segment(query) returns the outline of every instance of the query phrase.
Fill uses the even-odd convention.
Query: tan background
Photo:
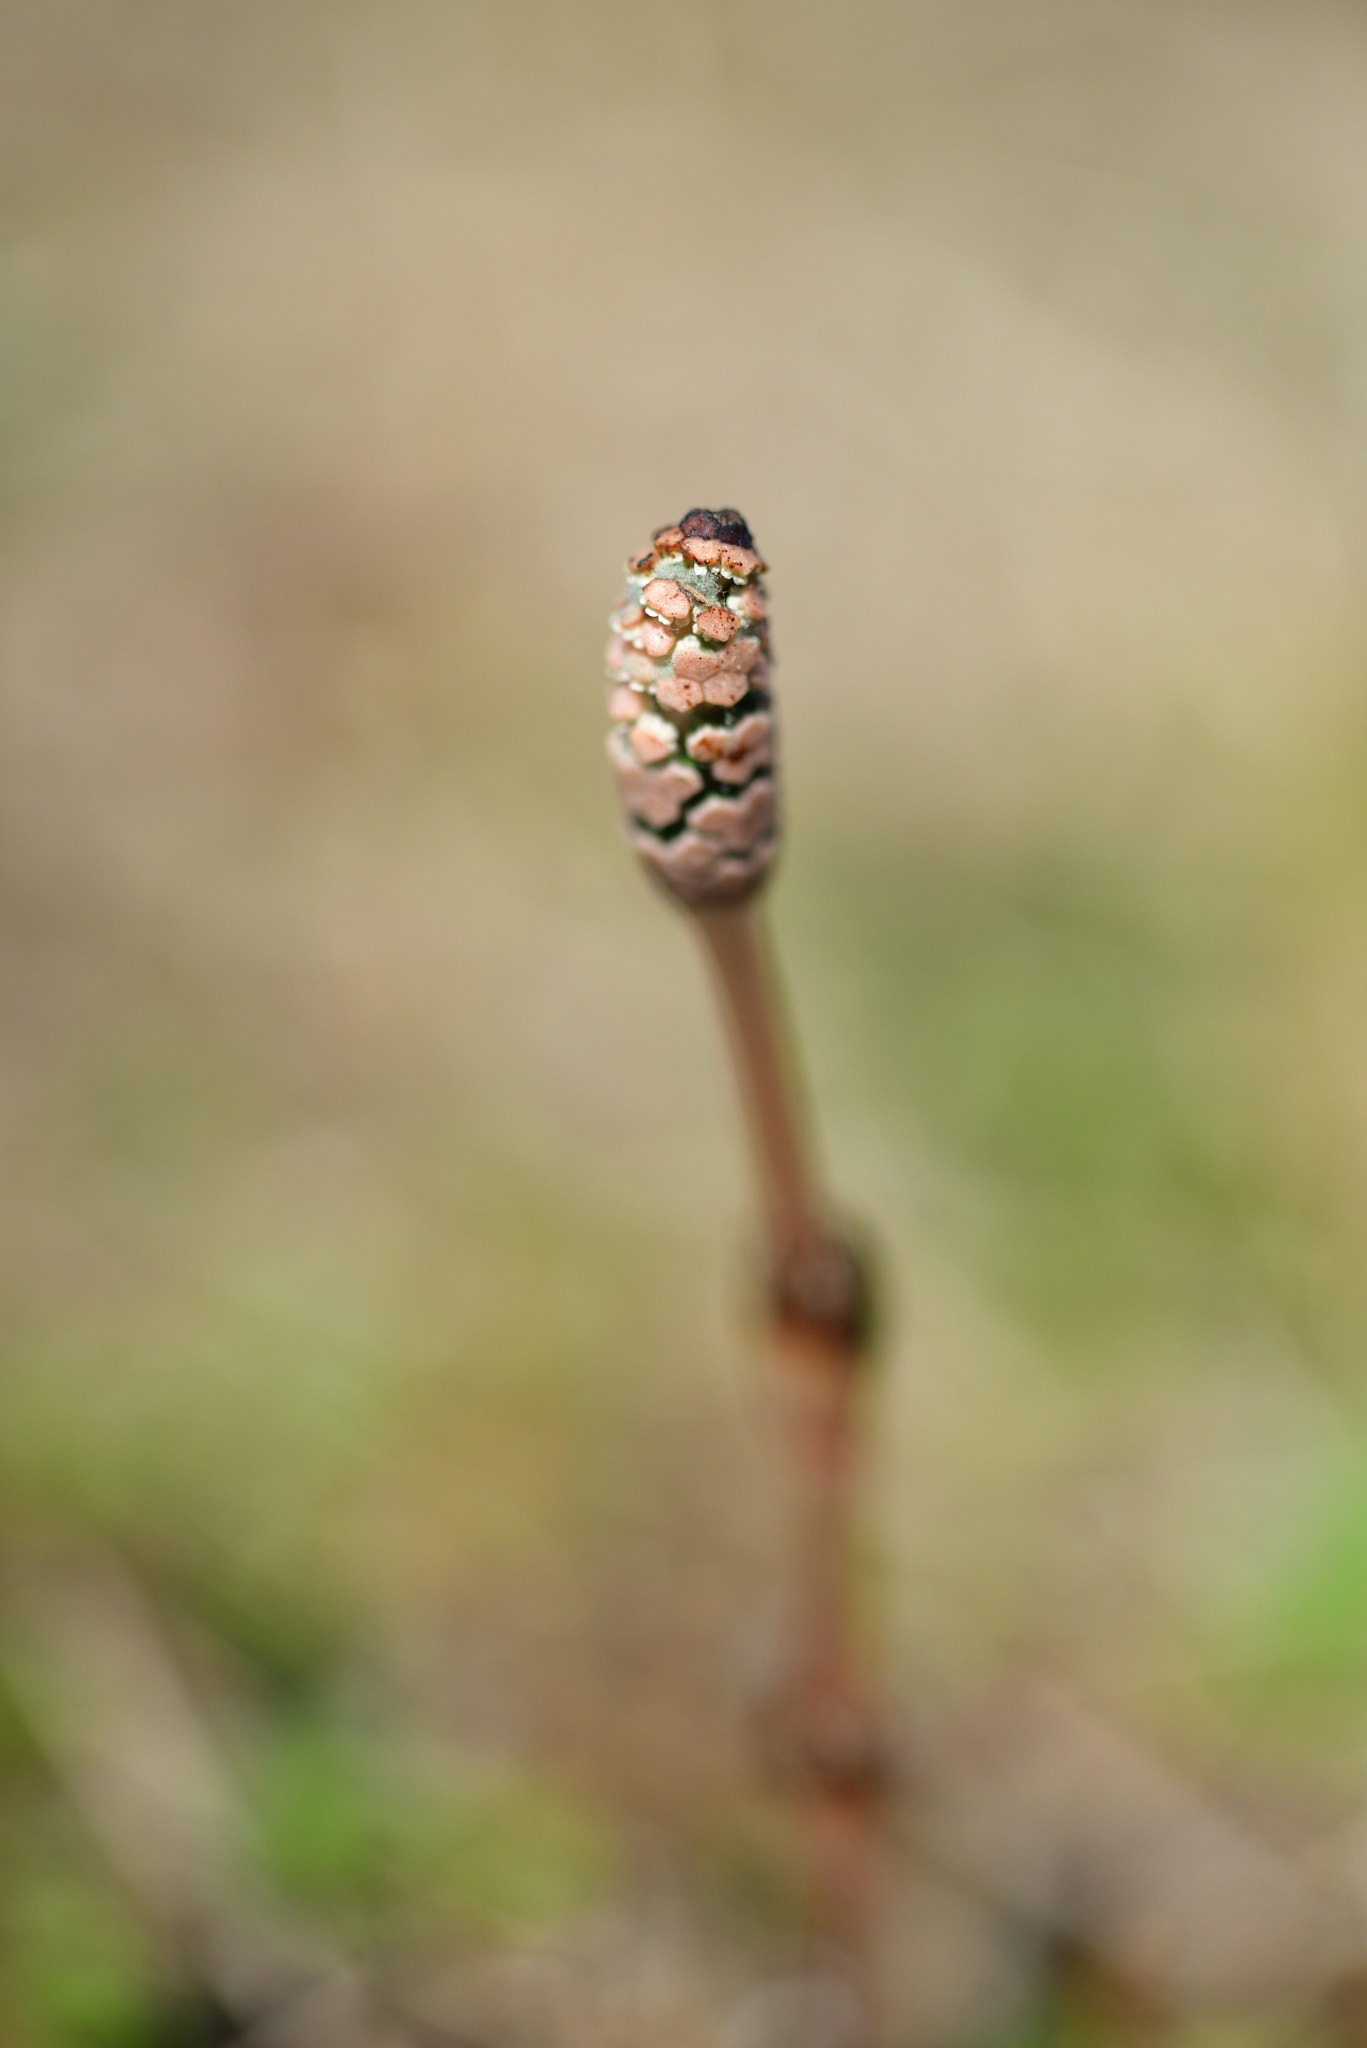
[[[757,1941],[741,1715],[777,1623],[767,1441],[742,1334],[747,1172],[697,961],[620,846],[602,754],[601,637],[626,552],[695,502],[741,505],[770,563],[790,842],[773,904],[835,1184],[884,1245],[889,1310],[867,1545],[892,1685],[907,1720],[945,1726],[1027,1670],[1184,1772],[1241,1778],[1301,1856],[1350,1823],[1359,1793],[1367,1569],[1362,1340],[1367,1324],[1363,533],[1367,502],[1367,22],[1328,0],[626,7],[9,1],[0,82],[4,989],[0,1084],[6,1361],[0,1397],[11,1827],[0,1846],[14,1940],[8,2039],[73,2041],[67,1966],[91,1944],[128,2009],[178,1968],[128,1917],[128,1872],[91,1844],[56,1736],[63,1684],[100,1720],[108,1615],[129,1600],[223,1743],[250,1810],[277,1773],[283,1833],[254,1882],[343,1917],[361,1954],[391,1922],[344,1871],[372,1867],[353,1758],[435,1756],[425,1783],[502,1787],[479,1848],[388,1854],[395,1913],[435,1951],[512,1942],[629,1894],[642,1834],[689,1868],[740,1982]],[[309,1799],[353,1813],[335,1853]]]

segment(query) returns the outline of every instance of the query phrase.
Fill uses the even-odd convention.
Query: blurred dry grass
[[[1067,1919],[1045,1861],[1108,1829],[1097,1785],[1222,1784],[1269,1855],[1354,1925],[1367,1672],[1362,593],[1367,383],[1367,25],[1330,0],[718,6],[676,21],[607,1],[562,9],[309,0],[309,5],[10,0],[0,72],[4,2038],[17,2046],[211,2038],[214,2024],[171,1994],[239,1981],[201,1955],[224,1876],[179,1919],[117,1846],[131,1826],[221,1860],[256,1912],[330,1931],[318,1966],[342,1990],[387,1958],[405,2018],[324,2011],[269,2038],[760,2042],[791,2024],[741,1998],[791,1952],[775,1822],[749,1788],[742,1706],[763,1672],[780,1574],[762,1416],[734,1325],[747,1192],[711,1018],[680,929],[642,888],[617,840],[601,758],[601,620],[623,556],[651,524],[713,499],[742,505],[774,569],[792,846],[775,901],[835,1176],[886,1243],[893,1306],[870,1521],[870,1588],[921,1749],[931,1838],[891,1938],[916,2039],[987,2040],[1013,2025],[1022,1983],[1016,1916]],[[1208,1997],[1234,1998],[1267,1922],[1219,1882],[1204,1915],[1115,1821],[1112,1959],[1176,2011],[1179,2032]],[[166,1813],[106,1799],[114,1732],[167,1726],[192,1762]],[[1319,1995],[1325,1943],[1280,1893],[1294,2002]]]

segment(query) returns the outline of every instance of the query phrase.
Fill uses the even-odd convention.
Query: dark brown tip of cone
[[[749,527],[742,515],[734,508],[724,507],[715,511],[699,508],[691,509],[678,524],[684,537],[719,541],[725,544],[740,546],[753,551],[755,546]]]

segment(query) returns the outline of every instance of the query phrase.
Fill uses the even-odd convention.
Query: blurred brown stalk
[[[858,1407],[868,1340],[868,1290],[862,1262],[843,1236],[834,1231],[819,1193],[780,1016],[774,973],[752,898],[741,904],[699,909],[695,919],[719,1000],[755,1155],[768,1226],[771,1335],[794,1488],[795,1629],[771,1724],[775,1758],[792,1783],[803,1813],[818,1934],[853,1968],[866,2011],[873,2011],[872,1950],[878,1851],[887,1780],[877,1717],[853,1619],[852,1542],[859,1490]]]

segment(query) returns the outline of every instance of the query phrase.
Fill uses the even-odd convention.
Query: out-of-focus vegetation
[[[883,1242],[888,1308],[868,1524],[868,1596],[913,1759],[886,1918],[890,2004],[906,2042],[1350,2034],[1367,1948],[1362,1729],[1367,1703],[1367,812],[1363,535],[1367,522],[1367,24],[1334,0],[1011,0],[695,5],[675,19],[621,6],[10,0],[0,70],[0,642],[4,1371],[0,1396],[0,2034],[14,2048],[470,2041],[750,2047],[794,2038],[800,1943],[788,1842],[752,1766],[747,1719],[777,1636],[784,1564],[762,1398],[743,1328],[747,1173],[697,961],[620,846],[601,754],[600,641],[625,550],[694,502],[742,505],[771,563],[790,843],[773,904],[835,1181]]]

